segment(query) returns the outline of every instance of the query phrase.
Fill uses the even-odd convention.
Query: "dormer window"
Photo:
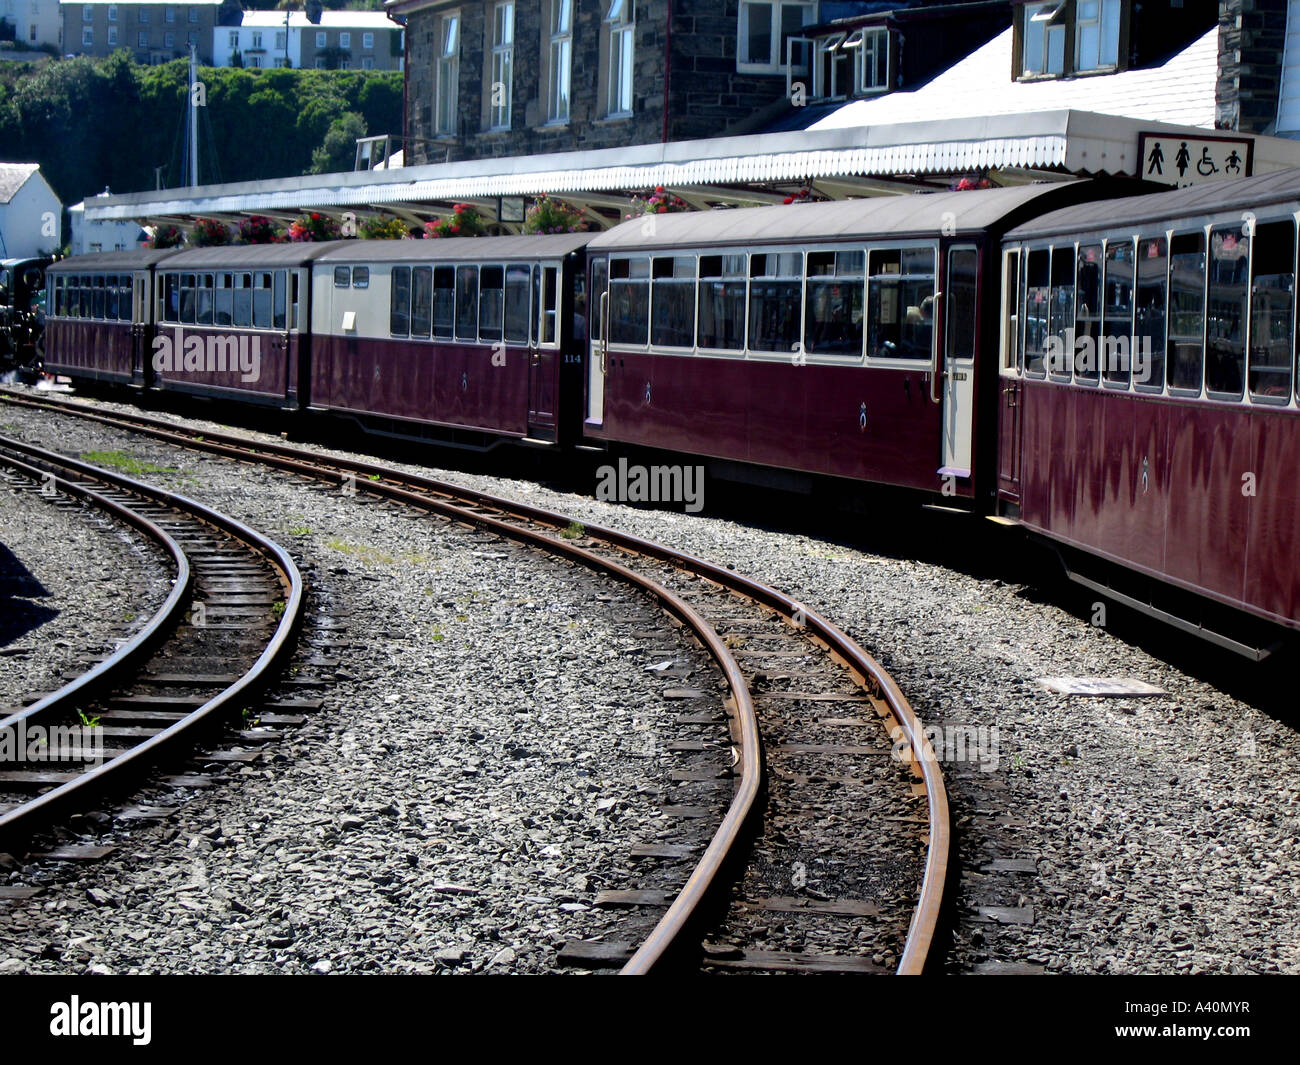
[[[1056,77],[1098,71],[1114,71],[1121,68],[1121,38],[1127,35],[1128,0],[1037,0],[1023,5],[1016,23],[1017,39],[1017,78]]]
[[[802,27],[816,22],[817,8],[815,3],[802,0],[774,0],[770,2],[755,2],[751,0],[740,0],[738,23],[737,71],[752,73],[784,73],[787,60],[788,43],[791,38],[798,38]]]

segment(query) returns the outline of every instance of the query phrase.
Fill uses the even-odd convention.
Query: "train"
[[[883,486],[1023,530],[1058,553],[1073,580],[1241,653],[1263,658],[1279,631],[1300,629],[1300,498],[1292,472],[1300,462],[1296,367],[1296,229],[1300,214],[1300,170],[1154,193],[1119,180],[1093,180],[635,217],[604,232],[401,241],[344,241],[102,253],[65,259],[47,267],[45,369],[78,380],[266,405],[296,416],[324,414],[358,420],[369,430],[485,450],[506,443],[559,450],[647,450],[709,464],[712,472],[796,489],[811,482]],[[1246,619],[1268,636],[1240,638],[1233,622]]]
[[[44,302],[46,291],[45,270],[54,261],[50,256],[0,259],[0,374],[20,374],[31,380],[42,359],[45,319]]]

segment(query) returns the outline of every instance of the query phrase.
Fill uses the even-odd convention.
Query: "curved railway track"
[[[210,736],[215,725],[236,722],[292,652],[304,605],[303,581],[294,562],[283,548],[233,519],[193,500],[19,441],[0,437],[0,469],[13,488],[21,485],[88,506],[128,526],[160,549],[173,566],[170,594],[142,627],[111,654],[55,691],[31,696],[22,707],[0,710],[0,728],[13,737],[7,761],[0,761],[0,850],[87,806],[106,792],[121,790],[163,759]]]
[[[6,402],[65,413],[181,446],[273,468],[410,506],[531,546],[624,581],[650,595],[689,631],[715,662],[729,692],[725,705],[734,772],[734,788],[726,814],[657,922],[625,958],[606,950],[628,974],[648,973],[678,964],[753,971],[882,971],[880,964],[843,948],[820,953],[818,943],[854,940],[830,929],[849,920],[876,925],[876,941],[895,941],[893,972],[916,975],[927,967],[945,894],[950,848],[949,815],[942,774],[911,705],[885,670],[832,622],[777,591],[712,563],[612,529],[576,524],[557,513],[368,462],[339,458],[225,433],[193,433],[169,421],[63,401],[52,403],[5,395]],[[827,788],[853,800],[859,790],[897,788],[895,816],[846,822],[843,804],[827,815]],[[745,949],[745,938],[765,941],[764,913],[797,914],[803,942],[789,950]],[[808,865],[821,862],[819,838],[833,822],[835,844],[850,849],[833,859],[847,874],[807,891]],[[872,886],[893,877],[907,881],[908,906],[871,900]],[[790,875],[771,866],[776,853],[808,856],[790,863]],[[764,727],[781,739],[763,750]],[[786,880],[795,894],[773,895]],[[804,828],[801,850],[788,844]],[[708,942],[720,934],[727,942],[722,949]],[[708,716],[683,715],[683,720],[703,723]],[[856,742],[824,742],[843,735]]]

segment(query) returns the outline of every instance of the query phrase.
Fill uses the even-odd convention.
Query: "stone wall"
[[[1287,0],[1221,0],[1219,20],[1219,56],[1216,92],[1216,128],[1261,133],[1276,121],[1286,32]]]

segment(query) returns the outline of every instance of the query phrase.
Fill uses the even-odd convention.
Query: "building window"
[[[1081,72],[1118,69],[1120,65],[1121,41],[1125,17],[1125,0],[1049,0],[1024,5],[1016,25],[1019,36],[1018,57],[1021,77],[1067,75]]]
[[[108,11],[107,18],[110,23],[117,22],[117,5],[108,5]]]
[[[339,38],[339,48],[350,48],[350,33],[345,31],[340,33]]]
[[[147,31],[139,31],[137,38],[137,47],[140,49],[147,49],[149,46],[149,40]]]
[[[228,45],[231,50],[239,49],[239,35],[238,31],[231,31],[228,36]]]
[[[196,7],[190,7],[188,10],[188,21],[193,24],[197,24],[199,21],[199,9]]]
[[[110,26],[108,29],[108,46],[116,46],[118,43],[118,35],[117,28]]]
[[[555,123],[568,123],[571,111],[571,81],[573,36],[572,32],[573,0],[550,0],[548,91],[548,121]]]
[[[173,48],[175,44],[175,35],[171,32],[166,32],[164,35],[164,48]]]
[[[171,7],[167,7],[165,10],[165,22],[170,24],[175,22],[175,9]]]
[[[374,68],[374,58],[370,56],[363,56],[361,59],[361,69],[369,70]]]
[[[633,109],[633,73],[634,41],[633,0],[607,0],[605,23],[607,30],[607,55],[606,110],[607,116],[618,116],[631,114]]]
[[[83,22],[89,23],[93,21],[93,7],[88,4],[83,6],[82,10],[83,12]]]
[[[314,61],[314,65],[316,69],[325,69],[328,67],[325,59],[318,57]]]
[[[342,70],[350,69],[350,58],[342,57],[338,60],[337,69]]]
[[[92,27],[84,27],[82,41],[84,47],[93,47],[94,43],[94,31]]]
[[[262,66],[262,56],[249,56],[246,61],[250,68],[260,69]]]
[[[514,32],[514,3],[507,2],[494,4],[491,62],[491,73],[489,85],[490,99],[490,129],[508,129],[512,120],[512,99]]]
[[[443,16],[440,23],[439,49],[436,61],[436,109],[435,132],[442,135],[454,136],[457,131],[458,63],[459,41],[459,12],[453,12]]]
[[[859,91],[866,93],[888,90],[890,86],[889,71],[889,31],[883,27],[862,30],[861,43],[857,53],[858,83]]]
[[[283,31],[277,31],[275,39],[275,46],[277,50],[281,50],[286,47],[287,39],[287,34]]]
[[[327,34],[324,32],[316,32],[316,48],[321,49],[325,48],[327,45]]]
[[[251,35],[251,48],[256,49],[261,49],[263,46],[262,33],[258,31],[254,31]]]
[[[150,20],[149,17],[149,9],[144,6],[138,7],[138,22],[142,24],[148,24]]]
[[[363,34],[363,50],[370,51],[374,49],[374,32],[367,32]]]
[[[743,0],[740,6],[737,63],[738,70],[775,72],[783,68],[786,62],[787,39],[799,36],[802,27],[816,21],[816,4],[778,0],[774,2],[751,2]]]

